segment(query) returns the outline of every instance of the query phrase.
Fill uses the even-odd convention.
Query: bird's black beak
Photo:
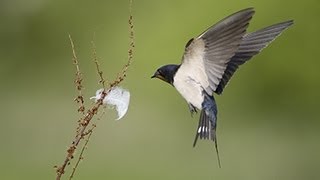
[[[159,78],[160,73],[157,71],[155,73],[151,78]]]

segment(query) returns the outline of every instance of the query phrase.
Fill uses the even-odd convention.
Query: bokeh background
[[[279,179],[283,180],[320,179],[320,121],[319,109],[320,23],[320,2],[315,0],[295,1],[263,0],[255,1],[184,0],[178,1],[165,0],[159,1],[136,0],[133,5],[136,45],[134,61],[122,86],[131,91],[131,103],[127,114],[121,121],[114,121],[116,114],[113,110],[106,110],[106,115],[100,120],[76,175],[74,179],[140,179],[212,179],[229,180],[233,179],[254,180]],[[61,164],[65,157],[67,147],[71,142],[79,115],[76,111],[77,105],[73,102],[76,92],[73,84],[75,69],[71,62],[72,55],[68,35],[72,34],[84,77],[85,95],[88,107],[92,104],[89,99],[100,87],[92,59],[91,42],[94,32],[98,55],[104,74],[109,80],[113,79],[127,59],[128,37],[128,0],[114,1],[95,1],[71,0],[67,1],[41,0],[0,0],[0,100],[1,123],[0,128],[0,179],[55,179],[55,172],[53,166]],[[219,110],[218,136],[222,168],[218,168],[217,160],[213,144],[207,141],[200,141],[195,149],[192,145],[199,116],[191,118],[187,105],[177,92],[170,86],[158,80],[151,80],[150,77],[159,66],[170,63],[179,63],[187,41],[224,17],[245,7],[255,7],[256,13],[248,31],[251,31],[292,18],[296,23],[259,55],[239,69],[224,92],[223,96],[216,96]]]

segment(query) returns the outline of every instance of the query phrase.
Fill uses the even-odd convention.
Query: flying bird
[[[221,95],[228,82],[239,66],[243,64],[257,54],[277,37],[286,29],[293,24],[293,20],[287,21],[272,25],[254,32],[249,33],[245,32],[255,12],[253,8],[247,8],[233,14],[225,18],[209,28],[198,36],[189,40],[186,45],[181,64],[178,65],[174,64],[165,65],[156,70],[152,78],[158,78],[172,85],[181,95],[187,101],[191,115],[200,111],[200,117],[193,145],[195,148],[198,138],[211,140],[215,143],[215,147],[218,159],[219,166],[220,168],[220,162],[218,149],[216,132],[217,124],[217,106],[213,94]]]

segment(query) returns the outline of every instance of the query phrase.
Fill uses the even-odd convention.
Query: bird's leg
[[[193,114],[196,113],[197,113],[197,109],[190,103],[188,103],[189,109],[190,112],[192,117],[193,117]]]

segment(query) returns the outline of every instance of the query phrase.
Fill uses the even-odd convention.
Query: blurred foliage
[[[136,37],[136,47],[135,60],[128,73],[128,77],[122,86],[130,90],[132,96],[130,108],[125,118],[120,121],[114,121],[116,115],[112,110],[107,110],[107,115],[100,121],[75,179],[205,179],[231,179],[260,180],[279,179],[284,180],[319,179],[320,155],[319,132],[320,124],[319,106],[320,26],[320,2],[315,0],[295,1],[262,0],[254,1],[183,0],[179,1],[164,0],[160,1],[136,0],[133,7]],[[76,111],[77,107],[73,100],[76,93],[73,82],[75,70],[71,60],[72,55],[68,37],[69,33],[73,36],[82,71],[84,75],[85,96],[89,98],[100,88],[92,59],[91,42],[94,32],[98,55],[107,78],[112,80],[126,61],[128,42],[128,1],[86,1],[72,0],[68,1],[38,0],[1,0],[0,5],[0,83],[1,114],[2,124],[0,130],[1,150],[0,179],[53,179],[55,175],[53,166],[62,163],[68,145],[72,139],[78,115]],[[191,147],[199,117],[191,118],[186,103],[173,88],[161,82],[149,78],[159,66],[169,63],[179,63],[183,52],[184,44],[191,38],[224,17],[245,7],[255,7],[256,13],[248,31],[252,31],[285,20],[294,19],[296,23],[259,55],[239,69],[222,95],[217,97],[219,112],[219,121],[218,134],[222,168],[218,168],[213,144],[202,140],[195,149]],[[85,102],[90,105],[89,99]]]

